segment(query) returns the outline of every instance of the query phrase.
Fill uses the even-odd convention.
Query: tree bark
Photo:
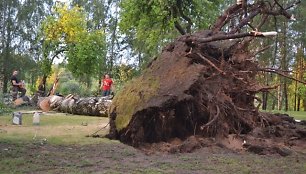
[[[305,99],[304,97],[303,102],[304,111],[306,111],[306,97]]]
[[[278,88],[277,94],[277,98],[278,104],[277,105],[277,109],[280,110],[282,109],[282,86],[281,84]]]
[[[298,90],[297,85],[297,80],[295,83],[294,96],[294,111],[297,111],[297,88]],[[297,77],[297,72],[296,74],[296,79]]]
[[[56,111],[73,114],[79,115],[98,116],[103,117],[107,117],[108,115],[108,108],[110,105],[112,101],[107,97],[92,97],[78,98],[72,95],[68,95],[67,97],[63,97],[54,95],[52,96],[47,97],[39,99],[38,106],[44,111],[46,111],[50,109]]]
[[[298,95],[297,104],[297,111],[300,111],[300,105],[301,99],[300,95]]]
[[[262,110],[267,110],[267,104],[268,96],[268,92],[264,91],[266,92],[262,92]]]
[[[288,92],[287,79],[284,79],[284,86],[283,84],[284,90],[284,98],[285,102],[284,100],[285,104],[285,111],[288,111],[289,107],[288,98]]]
[[[265,110],[267,109],[268,97],[268,91],[264,91],[263,93],[262,91],[262,109]],[[269,80],[268,82],[269,78],[269,74],[268,73],[264,73],[265,82],[266,86],[269,86]]]

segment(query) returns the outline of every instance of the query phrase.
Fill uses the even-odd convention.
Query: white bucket
[[[12,123],[12,124],[17,125],[22,125],[22,113],[20,112],[13,112]]]
[[[40,113],[36,112],[35,112],[33,116],[33,125],[39,125],[40,123]]]

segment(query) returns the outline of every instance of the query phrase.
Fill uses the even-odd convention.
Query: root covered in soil
[[[141,76],[131,81],[114,99],[110,111],[110,132],[108,137],[116,139],[131,145],[144,147],[149,143],[167,142],[171,144],[166,151],[175,152],[187,152],[211,144],[218,144],[233,149],[245,149],[259,154],[270,153],[289,154],[283,147],[297,145],[301,141],[306,141],[305,126],[298,124],[288,116],[279,116],[257,111],[260,105],[255,106],[254,101],[260,101],[255,94],[275,87],[260,86],[255,79],[257,72],[261,69],[254,59],[254,53],[249,51],[248,45],[254,37],[263,36],[261,32],[238,33],[237,27],[227,33],[218,30],[224,26],[221,15],[213,29],[201,31],[190,35],[182,36],[172,43],[165,47],[160,56],[154,59]],[[262,4],[253,5],[249,13],[256,12],[255,7],[261,8]],[[234,5],[231,12],[238,12],[240,8]],[[173,138],[183,141],[177,144],[172,142]],[[243,21],[237,26],[244,27]],[[247,37],[243,40],[236,38]]]

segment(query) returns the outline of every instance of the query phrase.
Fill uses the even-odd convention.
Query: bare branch
[[[214,123],[216,121],[220,114],[220,107],[219,109],[218,105],[216,105],[216,112],[217,112],[213,119],[206,124],[200,127],[201,131],[202,130],[211,125],[213,124],[211,123]]]
[[[224,75],[225,75],[225,72],[223,71],[219,68],[212,62],[199,53],[196,54],[199,56],[205,61],[209,64],[219,72]]]
[[[186,32],[183,28],[179,23],[177,19],[178,17],[178,11],[177,7],[172,6],[174,7],[170,8],[172,9],[172,13],[174,20],[175,18],[174,24],[175,28],[181,33],[179,34],[185,35],[186,33]]]
[[[272,47],[272,45],[267,45],[269,46],[266,46],[260,49],[253,54],[252,57],[254,57],[259,54]]]
[[[261,69],[257,70],[260,71],[274,73],[287,78],[298,82],[304,84],[306,84],[306,82],[298,79],[294,78],[282,73],[282,72],[277,71],[273,69]]]
[[[265,37],[266,34],[270,34],[270,32],[261,32],[251,31],[253,32],[241,33],[235,34],[219,35],[212,36],[210,37],[197,39],[198,42],[203,43],[209,42],[222,40],[235,39],[247,37],[251,36],[254,37]],[[271,34],[275,34],[274,32]]]
[[[175,28],[180,32],[180,34],[184,35],[187,33],[185,31],[179,23],[180,22],[176,21],[173,23],[175,24]]]
[[[241,21],[234,29],[229,32],[231,34],[238,32],[243,27],[246,25],[248,25],[248,24],[253,18],[259,14],[260,14],[261,10],[260,12],[260,8],[257,9]]]
[[[214,33],[220,31],[224,25],[225,25],[229,22],[231,18],[230,19],[230,15],[238,13],[236,12],[240,10],[241,10],[241,5],[238,5],[236,4],[230,7],[220,16],[219,17],[216,22],[212,28],[212,30]]]
[[[295,6],[302,1],[299,0],[294,2],[286,7],[284,7],[276,0],[274,0],[274,5],[269,4],[269,2],[261,1],[256,2],[256,3],[248,5],[248,16],[244,16],[244,18],[243,19],[241,15],[241,11],[243,10],[241,4],[236,4],[228,8],[217,20],[217,21],[212,28],[212,31],[215,33],[222,30],[223,27],[233,18],[238,16],[238,17],[242,18],[242,19],[237,26],[228,33],[233,34],[241,31],[241,29],[245,26],[250,25],[250,22],[259,14],[265,15],[257,26],[257,29],[261,28],[267,20],[269,15],[270,16],[280,16],[280,15],[284,16],[289,19],[293,19],[293,15],[290,14],[286,11]]]
[[[177,3],[178,11],[182,18],[187,21],[188,25],[186,27],[187,33],[191,33],[191,30],[192,22],[191,18],[184,14],[182,4],[182,0],[177,0]]]

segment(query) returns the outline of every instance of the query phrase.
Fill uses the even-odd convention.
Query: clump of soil
[[[116,139],[136,147],[171,152],[189,152],[204,146],[216,145],[238,150],[245,150],[260,154],[277,153],[284,155],[290,154],[289,147],[294,146],[299,146],[300,142],[306,142],[306,127],[301,124],[297,124],[291,117],[284,115],[276,115],[259,112],[253,101],[258,100],[255,94],[259,92],[268,91],[270,87],[258,85],[255,78],[259,68],[247,46],[249,44],[240,40],[204,41],[208,38],[227,36],[223,31],[205,30],[189,35],[180,36],[177,40],[165,47],[160,56],[154,59],[143,74],[124,87],[121,93],[116,96],[110,109],[110,132],[108,137]]]

